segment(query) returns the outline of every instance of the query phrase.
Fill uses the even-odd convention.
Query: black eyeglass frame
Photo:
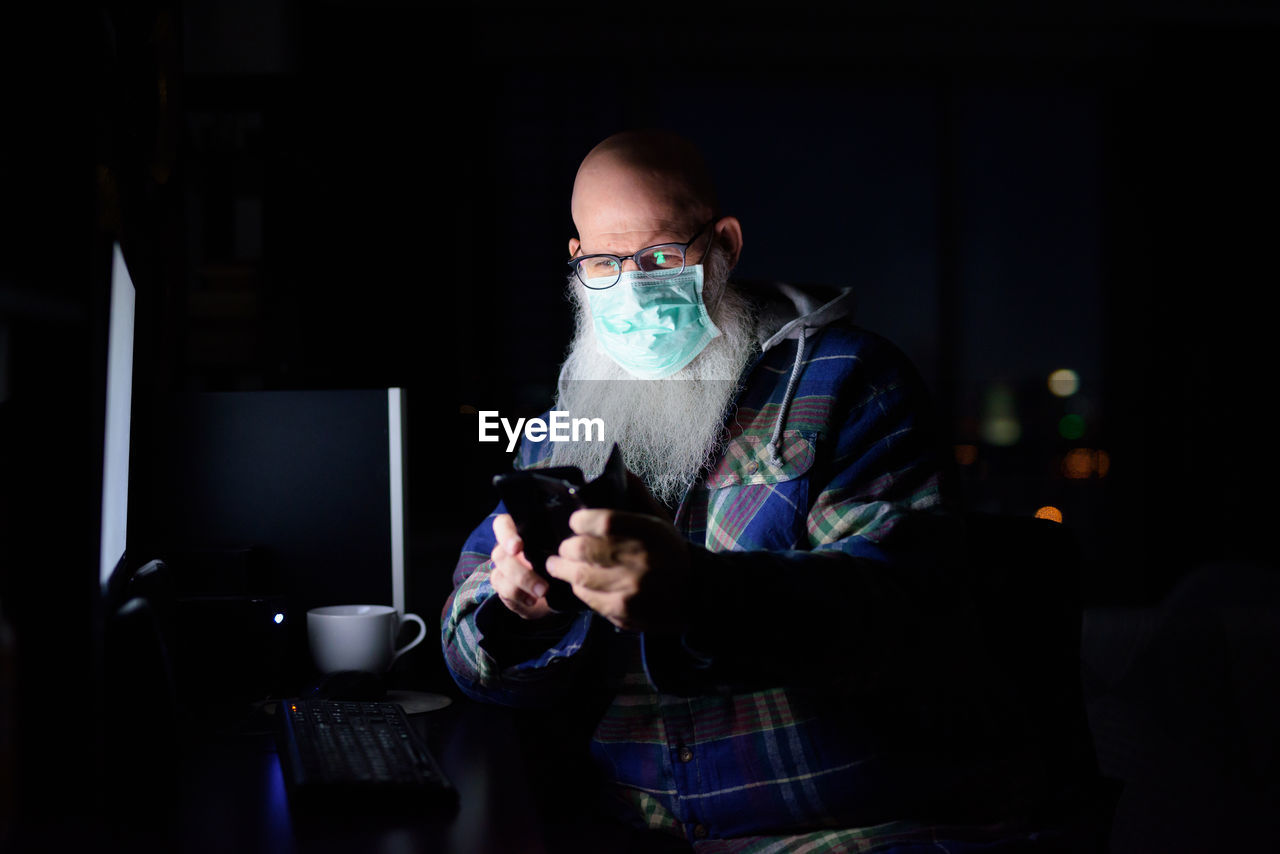
[[[712,219],[698,229],[689,241],[682,243],[664,243],[647,246],[628,256],[619,256],[606,253],[594,253],[570,258],[567,262],[580,282],[590,290],[603,290],[613,287],[621,279],[623,262],[630,259],[645,274],[654,278],[665,278],[678,275],[686,269],[690,247],[699,240],[707,229],[713,226],[716,220]],[[610,258],[616,263],[618,272],[612,282],[603,286],[589,284],[582,274],[579,263],[592,258]],[[681,250],[682,263],[680,268],[661,268],[657,270],[643,270],[639,259],[642,254],[667,247],[677,248]],[[714,229],[710,234],[714,238]],[[711,247],[709,241],[707,251]]]

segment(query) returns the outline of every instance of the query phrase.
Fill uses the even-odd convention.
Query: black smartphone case
[[[547,557],[557,553],[561,542],[573,534],[569,526],[569,518],[575,510],[587,508],[627,509],[627,487],[626,470],[616,443],[599,478],[586,482],[581,471],[575,467],[559,467],[518,471],[495,476],[493,482],[524,543],[524,551],[535,572],[548,582],[547,603],[557,612],[579,612],[587,607],[572,591],[571,584],[548,575],[545,564]]]

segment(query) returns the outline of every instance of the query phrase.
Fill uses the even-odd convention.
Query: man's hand
[[[500,599],[507,608],[525,619],[536,619],[554,613],[546,601],[547,582],[535,573],[523,550],[523,541],[518,535],[514,521],[509,514],[501,514],[494,518],[493,529],[497,542],[490,555],[495,565],[490,577],[491,584]]]
[[[676,630],[683,624],[687,599],[688,546],[670,522],[656,516],[603,509],[577,510],[570,518],[570,527],[576,535],[561,542],[559,554],[547,560],[549,574],[571,583],[574,592],[583,602],[618,627],[629,630]]]

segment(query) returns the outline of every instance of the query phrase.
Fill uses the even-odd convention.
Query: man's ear
[[[717,221],[714,227],[715,238],[727,254],[730,269],[736,266],[741,252],[743,238],[740,223],[735,216],[726,216]]]
[[[578,238],[571,238],[568,242],[569,255],[570,259],[576,255],[580,246],[580,242]]]

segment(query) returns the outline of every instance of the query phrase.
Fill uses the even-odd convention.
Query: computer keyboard
[[[414,729],[402,707],[392,702],[353,702],[299,699],[281,702],[277,743],[284,777],[294,807],[370,811],[409,809],[455,804],[456,791]]]

